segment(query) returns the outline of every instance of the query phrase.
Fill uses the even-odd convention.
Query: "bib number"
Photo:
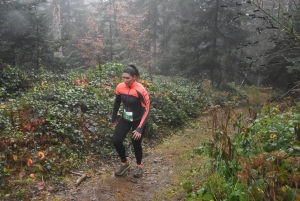
[[[131,112],[126,112],[126,110],[124,110],[123,114],[123,118],[129,121],[133,121],[133,113]]]

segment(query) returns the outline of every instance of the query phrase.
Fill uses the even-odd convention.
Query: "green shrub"
[[[255,120],[247,121],[243,114],[235,114],[231,112],[224,115],[226,123],[231,119],[235,119],[235,132],[227,135],[228,130],[219,118],[221,107],[216,108],[212,111],[220,110],[217,114],[212,112],[214,131],[214,141],[205,142],[196,152],[200,154],[205,153],[211,157],[214,170],[212,170],[215,176],[210,179],[205,185],[205,192],[215,194],[215,192],[226,192],[226,196],[214,200],[269,200],[275,198],[278,200],[295,200],[299,191],[297,188],[297,184],[300,172],[299,165],[299,150],[300,144],[297,140],[300,134],[299,123],[299,106],[294,107],[284,111],[280,111],[280,105],[276,107],[268,106],[262,109]],[[226,181],[225,189],[217,188],[222,181]],[[230,153],[231,157],[223,157]],[[223,137],[218,138],[220,133]],[[217,180],[218,176],[223,179]],[[215,188],[218,190],[210,190]]]
[[[211,194],[213,195],[215,201],[216,200],[223,200],[225,199],[227,194],[226,193],[226,183],[225,179],[221,177],[217,174],[213,174],[206,178],[203,184],[204,188]]]
[[[8,98],[13,98],[22,94],[26,92],[26,90],[27,90],[33,86],[31,81],[29,80],[35,77],[32,77],[23,70],[20,68],[13,67],[9,66],[5,66],[0,72],[1,73],[0,78],[0,99],[5,100]]]
[[[85,72],[71,72],[67,74],[57,75],[46,72],[41,68],[35,80],[28,80],[31,84],[27,92],[18,97],[11,96],[10,100],[0,104],[0,146],[1,152],[0,163],[7,166],[0,169],[1,186],[7,189],[1,188],[0,195],[17,184],[16,178],[21,171],[24,175],[23,182],[29,177],[30,173],[35,173],[37,177],[42,177],[55,180],[69,170],[79,168],[81,159],[95,154],[106,160],[116,157],[111,141],[113,130],[110,124],[109,117],[111,113],[115,96],[115,87],[121,80],[123,65],[118,63],[108,63],[99,68],[90,69]],[[155,82],[151,83],[145,80],[139,80],[149,91],[151,102],[151,109],[147,132],[147,137],[157,137],[159,133],[169,134],[163,129],[169,126],[175,127],[184,125],[190,117],[198,117],[207,103],[207,98],[204,91],[199,84],[189,83],[184,78],[174,83],[175,79],[154,76]],[[23,196],[22,185],[18,186],[18,196]],[[41,159],[38,155],[41,151],[46,157]],[[32,161],[32,165],[28,166],[28,161]]]
[[[241,133],[242,139],[238,135],[238,140],[242,141],[244,146],[240,147],[240,151],[247,152],[249,156],[258,154],[263,152],[282,151],[289,153],[292,155],[297,155],[298,150],[297,146],[293,146],[291,142],[296,138],[295,130],[295,126],[300,122],[300,116],[296,108],[288,110],[282,114],[278,108],[265,107],[267,108],[263,109],[251,126],[250,126]]]

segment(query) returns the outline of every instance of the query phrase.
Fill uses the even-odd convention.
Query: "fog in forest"
[[[300,0],[68,0],[0,0],[0,200],[196,200],[241,200],[245,201],[266,200],[299,200],[299,164],[300,134],[299,112],[300,90]],[[135,178],[133,169],[138,170]]]
[[[239,86],[247,85],[270,86],[288,89],[296,85],[299,79],[299,63],[298,59],[299,41],[299,1],[288,0],[260,1],[240,0],[236,1],[220,0],[125,0],[52,0],[21,0],[17,1],[1,0],[0,5],[0,52],[1,69],[8,65],[28,71],[37,71],[41,66],[47,70],[59,73],[65,73],[71,70],[85,70],[92,66],[100,66],[108,62],[117,61],[126,64],[133,63],[154,74],[188,77],[197,80],[210,79],[213,86],[219,88],[226,88],[227,83],[234,83]]]

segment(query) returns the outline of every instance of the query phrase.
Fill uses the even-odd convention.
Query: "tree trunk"
[[[218,26],[219,10],[219,0],[216,0],[215,12],[214,21],[214,29],[213,29],[216,34],[218,31]],[[215,71],[220,67],[216,66],[211,66],[212,70],[211,68],[211,74],[212,88],[214,83],[215,81],[215,77],[214,75]],[[217,37],[219,36],[215,36],[215,38],[213,40],[213,46],[214,52],[217,48]],[[218,85],[220,84],[221,80],[219,80],[218,83],[219,83]]]
[[[39,46],[40,48],[40,38],[39,29],[39,25],[37,21],[36,28],[36,33],[37,37],[36,46],[36,70],[40,69],[39,68],[40,54],[39,48],[40,50]],[[36,11],[35,9],[36,13],[36,18],[38,18],[38,15],[37,10],[35,7]]]
[[[214,18],[215,16],[214,21],[214,31],[217,31],[218,27],[218,17],[219,11],[218,13],[219,9],[219,0],[216,0],[215,14]],[[213,47],[216,48],[217,38],[216,36],[213,40],[214,40],[213,43]]]
[[[154,65],[155,65],[156,61],[157,53],[157,49],[156,42],[157,42],[156,38],[157,26],[158,8],[158,4],[157,0],[153,0],[149,2],[149,8],[150,16],[152,17],[151,22],[151,47],[150,49]]]
[[[113,32],[112,28],[113,29],[112,25],[113,21],[112,23],[113,19],[112,21],[113,16],[110,16],[109,19],[109,26],[110,42],[110,61],[114,60],[113,59]],[[113,9],[113,3],[115,2],[111,1],[110,2],[110,9]]]
[[[60,0],[53,0],[53,36],[55,41],[60,41],[61,39],[61,29],[60,12]],[[60,46],[56,52],[54,52],[54,57],[63,57],[62,51],[62,47]]]
[[[288,11],[291,15],[292,13],[292,8],[293,0],[289,0],[288,7]]]

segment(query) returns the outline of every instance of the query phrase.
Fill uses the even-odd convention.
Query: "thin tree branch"
[[[292,27],[290,28],[286,26],[281,22],[275,18],[269,13],[258,4],[251,0],[248,1],[250,2],[259,9],[273,20],[287,31],[293,35],[294,37],[300,41],[300,36],[298,35],[294,32]]]

